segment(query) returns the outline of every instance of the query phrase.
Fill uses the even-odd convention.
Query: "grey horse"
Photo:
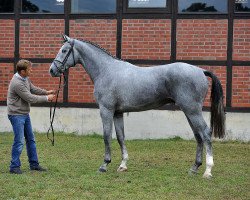
[[[223,138],[225,131],[225,115],[223,101],[223,92],[221,84],[217,77],[213,73],[189,64],[179,62],[171,64],[149,67],[139,67],[127,62],[114,57],[107,51],[96,44],[89,41],[79,40],[63,35],[64,43],[50,67],[49,71],[52,77],[58,77],[70,67],[81,64],[89,75],[93,82],[95,100],[99,106],[101,119],[102,119],[105,148],[104,162],[99,169],[100,172],[106,172],[108,164],[111,162],[111,151],[112,127],[114,122],[117,139],[121,148],[122,160],[120,165],[117,171],[127,171],[128,152],[125,145],[124,124],[123,113],[143,111],[157,108],[166,104],[175,103],[184,113],[192,129],[197,142],[196,157],[194,165],[190,169],[189,173],[196,174],[199,167],[202,163],[203,145],[205,144],[206,150],[206,169],[203,177],[208,178],[212,178],[211,169],[214,164],[213,159],[211,136]],[[202,115],[202,111],[203,103],[209,87],[209,83],[206,76],[212,77],[211,102],[211,128],[208,127]]]

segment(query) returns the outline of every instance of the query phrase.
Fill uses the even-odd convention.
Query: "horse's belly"
[[[116,111],[117,112],[135,112],[148,110],[157,108],[162,106],[166,104],[175,103],[172,99],[168,98],[165,99],[156,101],[154,101],[145,103],[141,103],[135,104],[137,103],[126,104],[122,104],[117,106]]]

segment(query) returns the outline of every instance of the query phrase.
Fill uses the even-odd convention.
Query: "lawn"
[[[213,177],[210,181],[201,177],[205,169],[205,161],[201,168],[199,174],[192,176],[188,175],[188,170],[194,162],[196,144],[195,141],[187,141],[177,138],[165,140],[138,140],[126,141],[129,154],[128,171],[121,173],[116,172],[119,165],[121,156],[119,146],[116,141],[112,141],[112,162],[108,168],[108,172],[104,173],[96,172],[103,161],[104,146],[102,137],[96,135],[90,136],[79,136],[68,134],[56,133],[55,140],[55,146],[52,146],[45,134],[36,134],[38,153],[41,165],[48,168],[48,172],[41,173],[37,172],[31,172],[28,167],[27,157],[25,148],[21,156],[23,174],[19,175],[9,174],[8,170],[10,159],[10,154],[13,137],[11,133],[0,133],[0,199],[94,199],[112,199],[116,200],[127,199],[131,200],[142,199],[153,199],[157,200],[164,199],[192,200],[217,199],[227,200],[235,199],[239,200],[244,199],[250,199],[250,147],[249,143],[236,142],[213,142],[215,165],[212,172]]]

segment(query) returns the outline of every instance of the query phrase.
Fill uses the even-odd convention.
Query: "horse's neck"
[[[110,62],[113,58],[104,52],[96,47],[92,46],[91,44],[83,43],[78,47],[78,51],[81,57],[80,61],[82,65],[91,78],[93,82],[99,77],[101,73],[102,73],[106,70],[108,70],[109,65],[110,67]]]

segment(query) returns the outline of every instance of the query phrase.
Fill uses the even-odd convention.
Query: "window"
[[[165,8],[166,6],[166,0],[128,0],[128,8]]]
[[[170,7],[171,0],[124,0],[124,4],[123,11],[126,13],[165,13],[169,13],[170,11],[171,5]]]
[[[64,13],[64,0],[22,0],[22,12],[25,13]]]
[[[250,12],[250,0],[235,0],[235,12]]]
[[[116,13],[116,0],[72,0],[71,3],[71,13],[75,13],[90,14],[107,14]]]
[[[216,13],[227,13],[227,0],[179,0],[178,3],[178,12],[181,13],[194,13],[192,12],[199,13],[209,12]]]
[[[1,0],[0,3],[0,13],[14,13],[14,0]]]

